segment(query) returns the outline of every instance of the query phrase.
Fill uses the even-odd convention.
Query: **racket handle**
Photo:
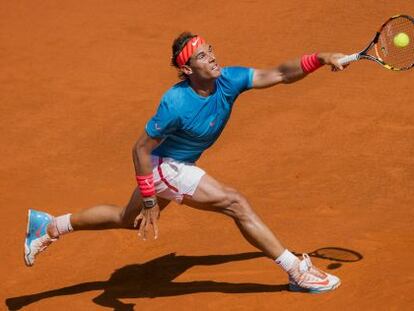
[[[356,54],[349,55],[339,59],[338,61],[340,65],[345,65],[355,61],[359,60],[360,56],[359,53],[354,53]]]

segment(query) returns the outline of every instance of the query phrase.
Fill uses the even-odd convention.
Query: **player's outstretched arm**
[[[330,65],[333,71],[342,70],[345,68],[337,62],[345,54],[337,53],[317,53],[319,54],[307,55],[300,58],[288,61],[274,68],[266,69],[255,69],[253,79],[253,88],[259,89],[262,88],[267,88],[281,83],[288,84],[298,81],[302,79],[315,70],[324,65]]]

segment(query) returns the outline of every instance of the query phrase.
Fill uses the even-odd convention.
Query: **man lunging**
[[[330,65],[334,71],[344,69],[337,61],[344,54],[336,53],[316,53],[286,62],[274,68],[266,69],[258,69],[242,67],[220,67],[217,62],[212,47],[200,36],[185,32],[174,40],[172,48],[172,65],[177,68],[181,81],[170,88],[163,96],[156,113],[147,123],[144,131],[134,146],[132,152],[138,186],[134,191],[130,200],[126,207],[103,205],[97,206],[72,214],[55,217],[43,212],[29,210],[27,233],[25,243],[25,261],[28,266],[34,265],[35,256],[62,235],[73,231],[113,229],[118,228],[137,229],[140,236],[145,239],[151,226],[154,231],[154,237],[158,237],[158,220],[160,213],[172,200],[201,210],[219,212],[232,218],[245,239],[277,263],[289,275],[289,287],[291,291],[322,292],[333,290],[341,284],[339,278],[319,270],[312,264],[308,255],[304,254],[301,260],[284,247],[278,239],[253,210],[246,198],[236,190],[218,181],[195,164],[203,152],[217,140],[229,119],[235,99],[243,92],[250,89],[266,88],[279,84],[293,83],[300,80],[323,65]]]

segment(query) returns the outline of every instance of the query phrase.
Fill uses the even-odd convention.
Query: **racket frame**
[[[397,68],[385,63],[379,56],[377,44],[381,33],[385,26],[392,20],[401,17],[409,19],[414,25],[414,19],[410,16],[402,14],[398,14],[400,15],[395,15],[391,17],[385,22],[381,26],[374,36],[374,37],[365,49],[357,53],[351,54],[339,59],[339,62],[342,66],[361,59],[365,59],[373,61],[377,63],[390,70],[399,71],[408,70],[414,66],[414,61],[410,67],[402,68]],[[373,46],[378,57],[372,56],[374,55],[367,54],[367,51],[371,49]]]

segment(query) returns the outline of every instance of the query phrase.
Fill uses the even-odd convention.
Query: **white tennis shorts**
[[[154,181],[156,193],[159,197],[174,201],[181,204],[185,194],[186,195],[192,196],[194,193],[202,177],[206,172],[192,163],[178,161],[171,158],[165,158],[156,156],[152,156],[152,161]]]

